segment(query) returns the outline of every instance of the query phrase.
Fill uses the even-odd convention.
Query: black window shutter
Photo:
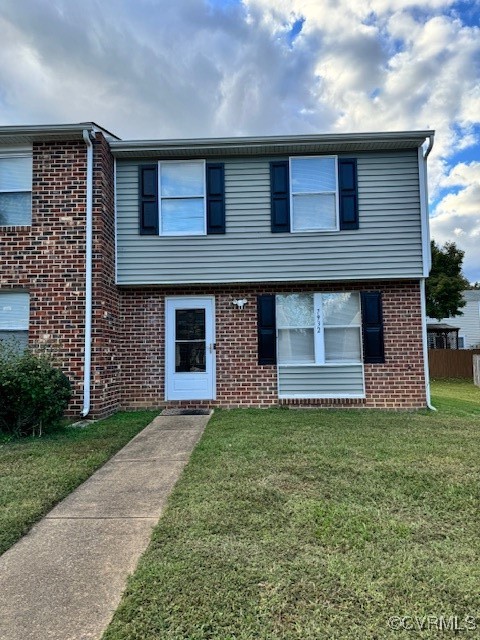
[[[287,159],[286,161],[276,161],[270,163],[271,197],[271,230],[273,233],[290,232],[290,202],[289,179],[289,163]]]
[[[207,163],[206,168],[207,202],[207,234],[225,234],[225,193],[224,170],[224,165],[220,163]]]
[[[275,307],[275,295],[258,295],[257,300],[258,343],[258,364],[263,365],[276,364],[276,330]]]
[[[350,159],[338,158],[339,203],[340,207],[340,230],[354,230],[359,228],[358,203],[357,170],[357,164],[355,159]]]
[[[158,235],[158,220],[159,216],[158,205],[158,164],[142,165],[139,168],[139,230],[141,235]]]
[[[381,292],[376,291],[361,292],[362,313],[363,343],[363,354],[365,363],[385,363],[384,350],[384,337]]]

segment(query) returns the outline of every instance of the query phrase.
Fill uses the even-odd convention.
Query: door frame
[[[165,296],[164,303],[164,331],[165,349],[164,372],[164,393],[166,401],[175,401],[216,400],[216,351],[215,347],[216,339],[216,328],[215,317],[216,313],[215,304],[215,296],[211,295],[199,295],[197,296]],[[169,398],[169,365],[171,357],[175,362],[175,334],[170,335],[169,328],[168,315],[170,311],[174,311],[177,307],[169,308],[169,303],[174,303],[179,302],[186,304],[184,308],[195,308],[195,305],[209,303],[211,304],[211,311],[205,306],[206,315],[205,320],[207,338],[207,328],[210,320],[212,336],[212,345],[210,353],[211,357],[211,381],[212,389],[211,398],[205,399],[190,398],[176,399]],[[207,339],[206,340],[206,349],[210,348]]]

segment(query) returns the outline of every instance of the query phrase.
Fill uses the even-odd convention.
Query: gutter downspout
[[[429,410],[438,411],[431,403],[430,382],[428,359],[427,325],[426,324],[426,305],[425,282],[425,278],[420,279],[421,305],[422,336],[423,348],[424,372],[425,377],[426,403]]]
[[[82,417],[86,417],[90,411],[91,369],[91,344],[92,322],[92,250],[93,228],[93,146],[90,137],[90,131],[86,129],[83,132],[83,138],[87,147],[87,175],[86,198],[86,260],[85,283],[85,330],[84,363],[83,404]]]
[[[426,403],[429,410],[438,411],[431,403],[430,378],[428,360],[428,343],[426,317],[426,298],[425,285],[426,277],[420,281],[421,301],[422,338],[423,346],[423,353],[426,396]],[[428,194],[427,171],[427,158],[433,147],[434,139],[434,135],[429,135],[429,144],[423,156],[424,167],[423,165],[425,197],[425,206],[426,226],[427,230],[429,229],[428,210]],[[428,235],[428,249],[430,252],[430,239]],[[431,263],[431,257],[428,262],[430,271]]]

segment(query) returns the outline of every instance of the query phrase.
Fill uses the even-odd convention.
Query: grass
[[[75,488],[79,485],[153,419],[157,412],[141,412],[119,413],[112,417],[95,423],[84,429],[67,427],[50,435],[46,435],[39,438],[27,438],[16,440],[3,439],[0,443],[0,552],[1,554],[30,529],[32,525]]]
[[[444,414],[448,413],[457,416],[469,416],[476,415],[480,416],[480,388],[473,385],[471,380],[463,379],[440,379],[432,382],[432,404]]]
[[[480,609],[479,518],[480,390],[463,382],[433,384],[433,401],[439,412],[394,413],[369,411],[249,410],[216,411],[174,492],[103,640],[171,640],[332,639],[438,637],[439,630],[390,630],[389,616],[409,616],[421,626],[423,616],[458,616],[458,625],[467,615],[479,616]]]

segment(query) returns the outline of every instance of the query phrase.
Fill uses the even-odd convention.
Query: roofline
[[[371,132],[346,134],[329,134],[273,136],[182,139],[146,140],[114,140],[110,144],[113,153],[124,151],[141,151],[165,150],[178,151],[192,149],[224,150],[245,148],[254,151],[255,147],[265,147],[278,148],[283,146],[300,145],[326,145],[352,143],[359,143],[412,142],[412,147],[419,147],[434,134],[434,130],[422,130],[418,131],[380,132]]]
[[[60,139],[63,140],[70,138],[82,138],[83,131],[86,129],[93,132],[101,132],[109,142],[114,141],[120,141],[119,137],[94,122],[84,122],[82,123],[43,125],[16,125],[0,126],[0,141],[4,138],[12,137],[23,138],[28,142]]]

